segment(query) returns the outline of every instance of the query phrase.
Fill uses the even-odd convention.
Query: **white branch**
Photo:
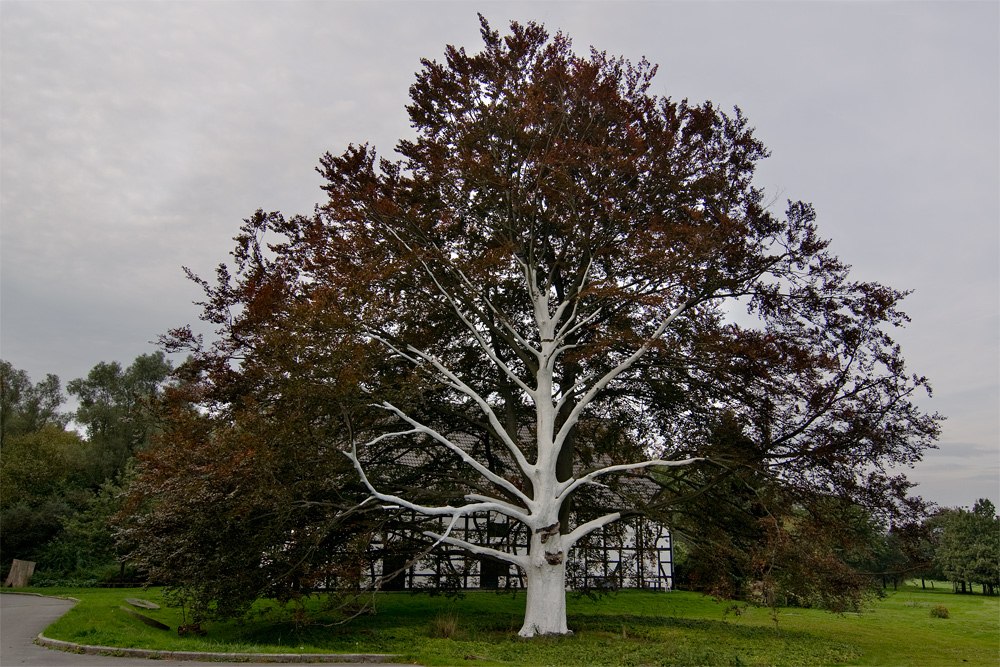
[[[462,381],[452,372],[439,361],[433,357],[411,346],[410,350],[431,364],[448,379],[451,386],[473,399],[487,417],[490,423],[523,472],[530,476],[534,471],[534,467],[530,465],[519,448],[506,432],[502,424],[490,405],[474,390]]]
[[[484,299],[485,304],[489,309],[498,319],[503,327],[514,337],[516,342],[537,357],[542,353],[535,348],[525,339],[521,335],[507,320],[507,319],[493,304],[489,299]],[[456,267],[456,271],[465,284],[472,290],[476,288],[467,277],[464,272]]]
[[[424,535],[434,538],[441,542],[462,548],[475,554],[492,556],[500,560],[511,563],[527,570],[530,565],[530,561],[528,557],[507,553],[494,549],[478,545],[456,538],[439,535],[430,531],[424,531]]]
[[[472,501],[477,501],[495,504],[499,508],[495,511],[508,516],[526,522],[529,518],[523,509],[511,503],[492,497],[479,494],[466,494],[465,499]]]
[[[621,512],[616,512],[598,518],[577,526],[574,530],[562,537],[564,548],[567,551],[573,547],[577,541],[598,529],[621,518]]]
[[[476,339],[480,347],[495,364],[531,397],[533,392],[527,386],[507,365],[492,352],[488,343],[476,327],[468,318],[461,308],[457,301],[448,290],[446,290],[426,261],[418,256],[417,260],[421,263],[426,273],[435,285],[440,293],[445,297],[463,323]],[[387,226],[387,230],[410,252],[414,252],[411,246],[398,235],[395,230]],[[461,270],[456,268],[461,278],[468,286],[474,288]],[[533,352],[532,348],[525,343],[526,347]],[[516,335],[512,328],[506,327]]]
[[[509,366],[494,353],[487,341],[483,338],[482,334],[467,317],[451,294],[441,285],[436,276],[425,263],[421,260],[428,274],[441,293],[449,302],[458,316],[475,338],[479,346],[494,363],[529,396],[533,396],[534,392],[511,370]]]
[[[473,399],[490,421],[501,440],[510,452],[523,472],[530,475],[533,469],[524,457],[521,451],[506,432],[491,406],[474,390],[461,380],[438,360],[431,355],[410,345],[408,349],[419,358],[408,355],[400,350],[390,342],[373,333],[369,332],[369,336],[381,342],[394,352],[417,366],[428,363],[435,367],[446,379],[448,385]],[[425,428],[391,406],[389,407],[414,426]]]
[[[555,406],[558,413],[561,410],[563,405],[574,396],[574,390],[578,387],[585,385],[593,376],[593,374],[589,372],[582,376],[571,386],[566,391],[560,386],[560,391],[561,395],[557,401]]]
[[[365,443],[365,446],[369,446],[390,438],[416,434],[422,432],[417,429],[411,429],[407,431],[396,431],[383,434]]]
[[[366,331],[367,335],[373,339],[379,341],[387,347],[393,352],[414,364],[416,366],[421,366],[421,361],[410,356],[403,352],[392,343],[379,335],[371,331]]]
[[[352,446],[352,451],[344,453],[353,463],[367,489],[376,498],[384,502],[390,502],[400,506],[428,516],[461,515],[493,511],[508,514],[513,506],[507,503],[489,502],[482,502],[459,507],[445,506],[432,507],[414,503],[397,496],[380,492],[373,486],[364,471],[356,454],[356,448]],[[520,520],[529,520],[528,514],[522,514],[516,518]]]
[[[610,466],[593,471],[577,479],[566,480],[559,485],[556,499],[558,503],[562,503],[568,495],[581,486],[591,482],[598,477],[612,473],[639,469],[657,466],[668,467],[680,467],[706,460],[703,456],[680,460],[673,460],[653,459],[635,463]]]
[[[630,367],[649,350],[653,343],[661,337],[671,323],[682,313],[687,309],[691,302],[686,301],[671,312],[657,328],[654,332],[635,352],[598,380],[578,402],[566,419],[555,438],[556,451],[560,449],[569,432],[576,423],[586,406],[613,380]]]
[[[393,412],[413,427],[411,431],[400,433],[400,435],[414,433],[414,432],[426,434],[455,453],[469,466],[478,472],[485,478],[491,482],[506,489],[521,499],[530,506],[531,500],[511,482],[493,472],[439,432],[416,421],[388,402],[384,402],[382,407]],[[383,436],[368,444],[372,444]]]
[[[534,302],[535,287],[533,283],[534,272],[531,268],[528,263],[524,261],[515,253],[513,257],[521,267],[522,271],[522,274],[525,278],[528,291],[529,299]]]
[[[581,277],[579,285],[571,299],[564,301],[558,306],[553,316],[554,321],[558,322],[564,312],[567,305],[571,300],[573,305],[572,311],[566,322],[565,327],[575,319],[576,313],[579,303],[579,295],[583,288],[586,284],[588,275],[593,264],[593,257],[590,257]],[[568,330],[561,329],[556,335],[557,339],[563,338],[576,328],[575,326]]]
[[[443,535],[439,537],[435,543],[431,547],[427,549],[427,553],[435,548],[443,541],[447,539],[454,527],[458,520],[462,515],[457,513],[453,515],[452,519],[449,523],[447,528]]]
[[[561,329],[556,336],[556,340],[563,340],[571,334],[589,323],[600,315],[602,311],[602,307],[595,310],[595,311],[567,329]],[[568,346],[560,349],[563,350],[568,349]],[[572,320],[568,320],[566,324],[568,325]]]

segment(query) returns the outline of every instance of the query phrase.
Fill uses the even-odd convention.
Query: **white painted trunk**
[[[559,525],[560,508],[575,490],[605,474],[661,466],[686,465],[702,459],[693,458],[674,462],[655,459],[605,467],[574,479],[558,480],[556,470],[561,448],[584,411],[605,387],[634,364],[664,332],[670,323],[688,307],[688,301],[676,308],[660,323],[650,340],[641,345],[633,354],[599,378],[593,378],[579,386],[556,386],[558,358],[573,347],[566,338],[600,314],[598,310],[577,320],[576,302],[571,299],[552,306],[555,292],[550,283],[540,287],[534,266],[522,262],[528,294],[532,301],[537,331],[537,346],[523,337],[516,327],[500,323],[538,363],[534,375],[535,386],[512,369],[495,352],[483,333],[449,292],[442,287],[428,265],[425,269],[485,353],[535,406],[536,461],[530,462],[514,436],[507,434],[492,405],[436,357],[410,346],[405,352],[373,333],[372,337],[383,342],[398,355],[414,363],[434,368],[445,383],[477,404],[531,484],[530,496],[508,479],[498,475],[444,435],[410,417],[386,401],[382,406],[407,423],[410,428],[376,436],[368,445],[393,437],[429,436],[461,458],[464,463],[515,501],[509,502],[490,495],[467,494],[467,505],[434,507],[412,502],[399,496],[379,492],[368,479],[359,460],[355,442],[347,454],[373,497],[429,516],[452,517],[447,529],[441,534],[428,531],[424,534],[441,542],[509,562],[525,570],[527,599],[522,637],[569,633],[566,618],[566,562],[569,550],[584,536],[622,517],[617,511],[573,527]],[[505,553],[449,535],[459,518],[485,512],[498,512],[524,524],[531,533],[529,554]],[[572,407],[559,424],[560,409]]]
[[[566,564],[564,560],[554,565],[544,562],[539,566],[533,562],[526,570],[526,584],[527,600],[523,627],[519,630],[519,635],[526,638],[549,634],[567,634],[571,631],[567,628],[566,611]]]
[[[548,293],[536,292],[533,297],[540,342],[539,366],[535,378],[537,383],[533,396],[536,412],[537,459],[533,477],[534,522],[528,524],[533,530],[530,541],[528,564],[526,568],[526,586],[527,598],[524,624],[518,635],[524,637],[552,634],[569,634],[566,619],[566,564],[561,527],[557,519],[561,502],[557,497],[556,461],[559,448],[555,441],[557,408],[553,400],[553,385],[556,343],[554,334],[556,322],[548,313]],[[534,282],[534,276],[528,275],[529,283]]]

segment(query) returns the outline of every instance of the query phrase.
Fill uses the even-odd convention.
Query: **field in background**
[[[478,665],[780,665],[991,666],[1000,665],[1000,598],[952,594],[950,585],[938,582],[935,589],[903,586],[862,613],[836,615],[813,609],[779,608],[776,625],[770,610],[745,608],[738,614],[726,611],[731,606],[690,592],[650,593],[627,591],[598,600],[570,597],[568,608],[573,636],[524,640],[517,638],[525,597],[474,591],[457,600],[406,593],[379,593],[375,615],[365,615],[338,626],[338,613],[317,613],[318,626],[296,623],[295,609],[261,604],[251,622],[207,624],[205,637],[179,637],[174,629],[182,622],[179,609],[163,608],[145,613],[172,627],[170,632],[152,629],[120,610],[126,597],[138,597],[163,604],[158,589],[24,589],[41,594],[74,596],[82,601],[44,632],[49,637],[83,644],[168,650],[272,652],[361,652],[398,654],[401,661],[433,665],[473,664]],[[947,609],[947,618],[940,618],[942,605]]]

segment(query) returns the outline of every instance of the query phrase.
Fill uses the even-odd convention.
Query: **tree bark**
[[[8,575],[4,583],[4,587],[30,587],[30,579],[33,573],[36,563],[14,559]]]
[[[564,557],[557,559],[550,554],[548,560],[543,556],[540,563],[533,558],[531,564],[526,570],[526,587],[527,599],[523,628],[518,632],[521,637],[530,638],[538,635],[559,634],[569,634],[566,618],[566,565]],[[560,551],[559,556],[565,556]]]

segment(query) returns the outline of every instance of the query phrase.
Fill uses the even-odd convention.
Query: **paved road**
[[[38,634],[73,606],[73,602],[50,598],[22,595],[2,594],[0,598],[0,667],[18,667],[22,665],[37,667],[191,667],[205,663],[170,660],[152,660],[141,658],[113,657],[70,653],[41,647],[32,643]],[[212,666],[235,665],[247,667],[247,663],[229,662],[211,662]],[[381,667],[405,667],[383,662]]]

